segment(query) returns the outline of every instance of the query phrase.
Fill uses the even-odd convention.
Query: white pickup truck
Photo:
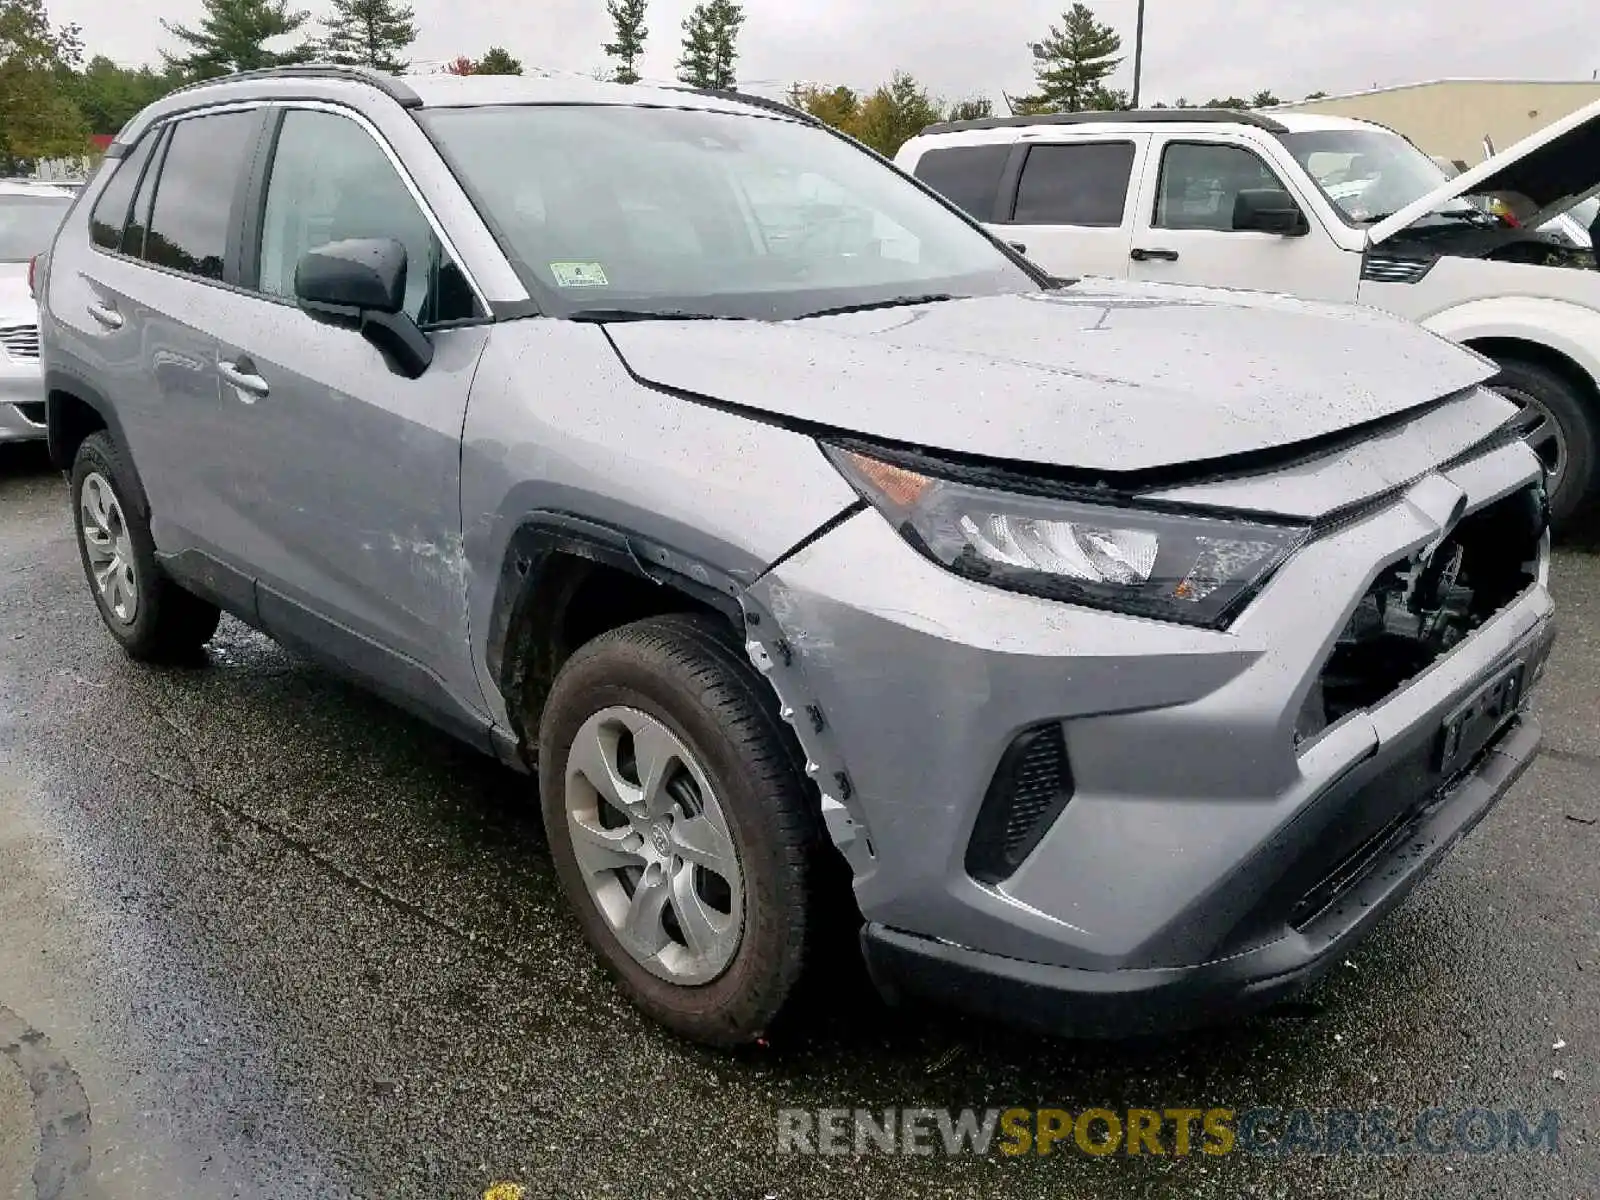
[[[1549,468],[1552,512],[1567,518],[1600,494],[1600,274],[1596,261],[1596,195],[1600,193],[1600,109],[1598,102],[1452,178],[1411,142],[1383,126],[1355,120],[1302,114],[1176,109],[987,119],[934,126],[904,145],[895,161],[1059,276],[1087,275],[1280,292],[1308,299],[1362,303],[1395,312],[1483,353],[1502,367],[1496,386],[1523,407],[1526,432]]]

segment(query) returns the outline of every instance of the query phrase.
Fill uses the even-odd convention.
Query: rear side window
[[[114,251],[120,249],[133,194],[158,136],[146,136],[121,160],[112,164],[112,174],[96,201],[90,217],[91,241],[97,246]]]
[[[1031,147],[1022,173],[1013,220],[1019,224],[1053,224],[1098,227],[1119,227],[1123,222],[1135,154],[1133,142],[1096,141],[1065,145],[1046,145]]]
[[[156,144],[151,153],[151,162],[145,172],[134,201],[120,247],[123,253],[135,257],[143,257],[153,199],[163,156],[164,142],[159,138],[151,138]]]
[[[914,174],[918,178],[979,220],[992,221],[1001,178],[1012,148],[1008,143],[929,150],[917,163]]]
[[[234,198],[254,148],[259,114],[246,110],[185,119],[174,126],[155,190],[154,205],[142,258],[154,264],[209,279],[222,279]]]

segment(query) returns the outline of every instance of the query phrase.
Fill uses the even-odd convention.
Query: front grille
[[[1353,712],[1381,704],[1526,591],[1537,579],[1547,512],[1543,488],[1535,484],[1465,517],[1426,562],[1418,555],[1388,564],[1361,600],[1329,656],[1298,717],[1295,738],[1300,746]]]
[[[982,882],[997,883],[1011,876],[1032,851],[1072,798],[1073,785],[1062,728],[1057,722],[1023,732],[1007,750],[985,796],[966,855],[967,873]]]
[[[38,325],[34,324],[0,327],[0,345],[13,360],[37,361],[40,357]]]

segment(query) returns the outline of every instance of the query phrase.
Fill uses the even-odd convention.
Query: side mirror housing
[[[295,282],[296,297],[303,303],[390,314],[403,310],[407,278],[407,251],[399,241],[391,239],[349,239],[323,245],[304,254],[296,267]]]
[[[1282,189],[1244,189],[1237,194],[1233,217],[1233,230],[1238,231],[1259,231],[1289,237],[1302,236],[1310,232],[1309,222],[1290,194]]]
[[[432,364],[433,344],[404,310],[408,271],[407,250],[398,240],[380,239],[351,239],[330,243],[307,252],[298,262],[295,275],[295,295],[302,306],[317,314],[355,319],[364,338],[380,351],[397,372],[409,378],[418,378]]]

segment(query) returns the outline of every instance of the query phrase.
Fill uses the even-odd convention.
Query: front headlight
[[[1009,491],[930,474],[841,447],[824,446],[828,457],[853,485],[918,551],[959,575],[994,586],[1113,611],[1215,628],[1224,627],[1274,570],[1303,542],[1309,531],[1307,525],[1205,516],[1081,502]]]

